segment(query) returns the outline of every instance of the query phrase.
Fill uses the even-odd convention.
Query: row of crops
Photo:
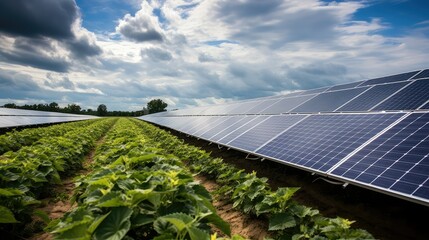
[[[106,134],[105,140],[97,148],[89,173],[76,178],[76,186],[72,200],[76,207],[59,219],[52,220],[45,229],[59,239],[217,239],[214,228],[225,236],[230,236],[231,231],[228,223],[218,216],[212,204],[212,195],[194,179],[192,174],[203,174],[214,179],[222,186],[216,193],[226,197],[233,203],[233,207],[253,216],[265,219],[269,222],[269,231],[271,236],[276,239],[373,239],[367,231],[351,228],[352,221],[341,218],[328,218],[321,215],[317,210],[298,204],[292,198],[298,188],[281,188],[274,190],[269,187],[265,178],[258,178],[255,173],[246,173],[198,148],[185,144],[181,140],[165,131],[139,120],[122,118],[94,120],[10,133],[0,137],[16,143],[2,148],[9,150],[0,157],[0,230],[11,229],[29,222],[33,214],[40,214],[34,211],[41,196],[49,193],[49,189],[61,182],[61,177],[82,167],[83,158],[94,146],[95,141]],[[242,239],[239,235],[232,239]]]

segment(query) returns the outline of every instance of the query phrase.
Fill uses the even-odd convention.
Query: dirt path
[[[104,143],[106,134],[96,142],[94,147],[85,157],[83,164],[83,169],[80,170],[73,175],[66,178],[62,180],[62,184],[55,186],[52,190],[53,193],[51,197],[42,200],[42,207],[37,209],[43,211],[47,213],[50,219],[55,219],[60,218],[67,212],[76,207],[76,203],[72,205],[70,202],[73,192],[75,186],[74,183],[74,179],[76,176],[89,174],[91,170],[90,166],[94,159],[95,153],[98,146]],[[42,233],[37,233],[28,239],[35,240],[49,240],[53,239],[53,235],[49,233],[44,232]],[[30,227],[37,227],[33,225],[41,224],[41,219],[35,216],[35,220],[30,225]],[[106,133],[111,130],[109,129]]]
[[[232,235],[236,234],[240,235],[249,239],[260,240],[264,239],[268,234],[267,232],[268,226],[267,222],[261,219],[257,219],[232,208],[232,204],[226,199],[223,199],[219,197],[215,197],[213,203],[216,209],[219,216],[230,224],[231,230]],[[202,175],[198,175],[194,178],[210,192],[217,190],[220,186],[215,181],[208,179]],[[218,236],[223,236],[223,234],[217,230]]]
[[[238,169],[245,169],[246,172],[256,171],[259,177],[268,177],[270,186],[274,190],[280,187],[300,187],[301,189],[295,194],[294,199],[304,205],[316,208],[324,215],[328,217],[341,217],[356,221],[352,226],[367,230],[378,239],[427,239],[426,222],[421,220],[426,218],[429,214],[429,208],[424,206],[393,197],[373,191],[351,185],[344,188],[340,185],[333,185],[324,181],[308,172],[271,161],[266,160],[262,162],[258,161],[246,160],[246,154],[235,150],[218,149],[217,145],[213,144],[209,145],[206,141],[196,139],[174,131],[168,130],[188,143],[200,147],[208,152],[214,157],[218,157],[223,158],[225,162],[235,165]]]

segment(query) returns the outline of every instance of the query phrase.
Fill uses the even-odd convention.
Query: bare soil
[[[256,239],[261,240],[268,236],[267,229],[268,229],[268,225],[266,220],[252,217],[232,208],[232,205],[228,199],[221,198],[220,196],[216,196],[213,202],[219,216],[230,224],[231,228],[231,234],[233,235],[237,234],[250,239]],[[209,179],[202,175],[199,175],[194,178],[210,192],[217,190],[220,186],[214,181]],[[216,231],[218,236],[224,236],[220,231]]]
[[[344,188],[340,185],[334,185],[324,181],[317,176],[312,175],[308,172],[268,160],[262,161],[248,160],[245,153],[233,150],[228,150],[225,148],[219,149],[216,144],[209,145],[207,141],[197,139],[175,131],[168,129],[173,134],[185,140],[185,142],[199,147],[211,153],[212,157],[219,157],[224,159],[224,161],[234,165],[240,169],[244,169],[248,172],[256,171],[259,177],[268,177],[270,186],[274,190],[280,187],[301,187],[294,197],[297,202],[318,209],[324,216],[331,217],[341,217],[356,221],[353,225],[355,227],[365,229],[378,239],[396,239],[400,240],[409,239],[428,239],[427,228],[427,216],[429,216],[429,208],[425,206],[356,186],[350,185]],[[235,231],[241,232],[239,225],[233,225],[233,228],[239,228]],[[230,206],[225,205],[221,211],[223,211]]]

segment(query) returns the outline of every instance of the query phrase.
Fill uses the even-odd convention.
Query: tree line
[[[165,111],[168,105],[167,103],[160,99],[153,99],[147,103],[147,105],[140,110],[136,111],[108,111],[106,104],[100,104],[97,109],[92,109],[90,108],[86,109],[82,109],[80,105],[74,104],[69,104],[64,107],[60,107],[58,103],[54,102],[47,104],[27,104],[20,106],[14,103],[8,103],[3,105],[3,107],[8,108],[22,109],[31,110],[42,111],[57,112],[77,114],[93,115],[100,116],[140,116],[153,113]]]

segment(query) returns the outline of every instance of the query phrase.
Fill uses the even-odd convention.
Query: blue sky
[[[106,104],[109,110],[139,110],[151,99],[160,98],[168,103],[170,109],[227,102],[236,100],[273,95],[376,77],[429,67],[427,60],[429,56],[429,0],[372,0],[350,1],[294,0],[249,0],[235,1],[213,0],[172,0],[168,1],[114,0],[41,0],[35,1],[16,0],[12,1],[0,1],[0,103],[48,103],[55,101],[61,104],[76,103],[85,108],[95,108],[100,104]]]

